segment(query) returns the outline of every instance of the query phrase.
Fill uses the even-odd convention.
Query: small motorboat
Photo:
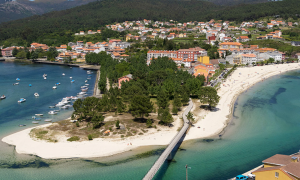
[[[61,84],[59,83],[54,84],[57,86]]]
[[[79,98],[75,96],[76,97],[72,97],[73,100],[77,100]]]
[[[35,97],[39,97],[39,95],[37,92],[35,93],[34,94]]]
[[[52,122],[52,119],[46,119],[43,121],[48,122]]]
[[[89,89],[87,88],[83,89],[80,90],[83,92],[85,92]]]
[[[83,89],[87,88],[87,86],[81,86],[81,89]]]
[[[65,76],[65,73],[62,73],[63,76]]]
[[[43,77],[47,77],[47,74],[44,74]]]
[[[45,81],[47,78],[48,77],[44,77]]]
[[[41,121],[41,118],[34,118],[34,120],[39,121]]]
[[[69,78],[72,79],[72,77]]]
[[[85,84],[85,86],[89,86],[89,84]]]
[[[52,115],[56,115],[58,113],[55,111],[49,111],[48,114]]]
[[[89,70],[88,69],[87,74],[91,74],[91,71]]]
[[[53,86],[53,89],[57,89],[57,87],[55,86]]]
[[[92,78],[90,77],[86,78],[89,80]]]
[[[20,124],[19,127],[27,126],[26,125],[26,124]]]
[[[19,85],[19,82],[15,83],[12,85]]]
[[[35,114],[35,116],[43,116],[43,114]]]
[[[29,87],[32,87],[32,84],[29,84]]]
[[[5,99],[7,97],[4,95],[3,94],[0,98],[0,100]]]
[[[32,119],[35,119],[37,117],[33,116],[32,115]]]
[[[74,83],[75,81],[76,80],[72,80],[71,83]]]
[[[89,82],[87,81],[89,80],[85,80],[85,83]]]
[[[55,106],[49,106],[49,108],[55,108]]]
[[[18,78],[15,79],[18,81],[20,81],[20,79]]]
[[[68,106],[62,106],[59,108],[64,109],[68,109]]]
[[[39,124],[39,121],[32,121],[33,124]]]
[[[25,102],[27,100],[25,98],[21,98],[18,102],[19,103]]]

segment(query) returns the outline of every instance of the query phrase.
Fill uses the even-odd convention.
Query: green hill
[[[171,19],[181,21],[206,21],[212,19],[218,19],[234,21],[241,21],[252,20],[267,16],[279,15],[286,17],[295,16],[300,6],[300,0],[288,0],[281,2],[273,2],[247,5],[243,4],[234,6],[225,7],[216,5],[210,2],[193,0],[188,1],[174,0],[103,0],[76,7],[71,9],[59,11],[55,11],[42,15],[37,15],[23,19],[0,24],[0,44],[3,44],[7,40],[6,44],[16,41],[20,44],[29,43],[36,41],[43,43],[52,39],[54,43],[65,43],[72,39],[72,34],[81,30],[87,31],[88,29],[96,30],[110,23],[144,19],[161,20],[167,20]]]

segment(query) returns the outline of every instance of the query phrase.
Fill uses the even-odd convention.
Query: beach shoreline
[[[47,159],[72,158],[77,158],[106,157],[128,151],[140,147],[158,145],[167,145],[177,133],[177,129],[159,131],[155,133],[139,136],[131,137],[124,139],[115,139],[97,138],[92,141],[74,142],[65,142],[51,143],[43,141],[34,141],[29,135],[32,128],[30,128],[10,135],[3,138],[2,141],[8,144],[16,146],[17,153],[26,154],[32,154]],[[196,139],[208,138],[219,134],[229,125],[234,109],[234,105],[239,95],[257,83],[262,81],[270,77],[289,71],[299,69],[300,67],[298,63],[291,63],[289,64],[285,64],[239,68],[238,68],[221,84],[218,93],[221,97],[219,103],[216,107],[216,111],[209,112],[201,119],[191,127],[186,136],[184,141]]]

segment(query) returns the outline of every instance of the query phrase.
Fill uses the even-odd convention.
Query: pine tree
[[[157,96],[157,104],[159,108],[166,109],[169,105],[169,98],[165,90],[163,89],[162,88]]]

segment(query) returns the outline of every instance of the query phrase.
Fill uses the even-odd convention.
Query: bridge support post
[[[172,152],[171,151],[167,158],[168,161],[171,161],[173,158]]]

